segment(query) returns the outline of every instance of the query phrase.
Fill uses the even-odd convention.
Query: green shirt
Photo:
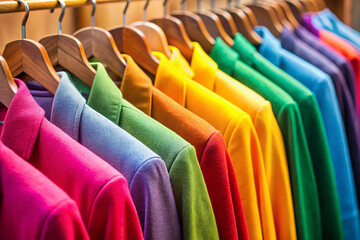
[[[236,34],[232,48],[238,53],[239,59],[247,64],[259,72],[285,91],[298,103],[303,122],[308,145],[311,157],[316,180],[319,197],[322,223],[322,231],[324,239],[343,239],[340,205],[337,190],[334,167],[332,161],[330,149],[321,113],[315,95],[307,88],[288,74],[271,63],[257,52],[255,48],[240,34]]]
[[[238,60],[239,57],[237,53],[226,45],[221,39],[217,38],[216,43],[210,55],[217,63],[220,69],[242,83],[255,91],[271,102],[273,110],[277,120],[283,136],[285,145],[288,162],[291,181],[297,231],[297,235],[299,239],[322,239],[321,222],[319,200],[314,172],[309,151],[300,110],[298,104],[283,90],[268,79],[257,72],[247,65]]]
[[[72,75],[71,80],[81,93],[88,96],[87,104],[91,107],[135,137],[160,156],[164,160],[168,170],[174,194],[183,234],[183,239],[219,239],[217,228],[213,211],[205,183],[197,158],[195,148],[175,133],[139,110],[123,98],[121,92],[108,75],[103,65],[99,63],[90,63],[97,71],[91,88]]]

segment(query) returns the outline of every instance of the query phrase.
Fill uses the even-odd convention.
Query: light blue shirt
[[[340,202],[344,233],[345,239],[359,239],[360,237],[358,208],[353,174],[350,159],[348,146],[339,106],[333,84],[329,76],[314,66],[304,60],[282,48],[280,43],[270,32],[266,27],[256,27],[255,30],[263,39],[259,49],[259,53],[275,65],[283,70],[307,87],[314,93],[318,101],[331,151]]]
[[[348,26],[339,20],[329,9],[325,9],[325,10],[311,16],[311,21],[314,27],[318,28],[319,29],[325,29],[334,33],[347,40],[360,52],[360,33],[357,31]]]
[[[54,124],[83,145],[106,161],[125,176],[127,180],[132,198],[136,207],[143,230],[145,239],[181,239],[181,229],[174,196],[172,189],[168,172],[164,161],[155,153],[135,138],[118,126],[88,106],[85,99],[71,82],[65,72],[58,72],[61,80],[57,89],[55,96],[40,86],[35,86],[29,85],[30,91],[37,102],[47,112],[46,115],[50,120]]]

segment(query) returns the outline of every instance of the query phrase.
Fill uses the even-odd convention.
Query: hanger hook
[[[131,0],[126,0],[126,4],[123,12],[123,25],[125,28],[126,22],[126,14],[130,1]]]
[[[91,0],[92,4],[91,19],[91,27],[94,27],[95,25],[95,19],[94,15],[95,17],[96,5],[96,0]]]
[[[227,10],[231,9],[231,6],[232,0],[228,0],[227,3]]]
[[[211,0],[211,10],[214,11],[216,6],[216,0]]]
[[[164,0],[163,4],[164,12],[164,19],[167,15],[167,6],[168,0]]]
[[[185,12],[186,8],[186,0],[182,0],[181,3],[181,7],[183,14]]]
[[[202,8],[202,0],[198,0],[198,12],[200,12]]]
[[[240,8],[240,0],[235,0],[235,6],[236,8]]]
[[[21,28],[22,35],[22,39],[25,39],[26,37],[26,25],[29,15],[29,10],[30,12],[29,6],[25,1],[21,0],[16,0],[19,4],[23,4],[25,9],[25,14],[22,21]]]
[[[150,0],[147,0],[144,7],[143,12],[143,22],[147,21],[146,20],[147,7],[148,7]]]
[[[65,12],[65,8],[66,6],[64,0],[57,0],[57,2],[59,2],[61,6],[62,10],[59,17],[58,22],[58,33],[59,35],[62,34],[62,22]],[[49,11],[52,13],[54,12],[54,8],[53,8]]]

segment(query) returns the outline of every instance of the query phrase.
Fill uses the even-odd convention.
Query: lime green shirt
[[[178,213],[182,227],[183,239],[219,239],[216,223],[208,192],[201,171],[197,158],[195,148],[178,135],[155,120],[143,113],[122,97],[122,93],[108,75],[103,65],[99,63],[90,63],[97,71],[91,88],[72,75],[70,80],[84,96],[88,96],[87,104],[91,107],[135,137],[160,156],[165,162],[169,173]]]
[[[319,199],[314,171],[307,142],[300,110],[298,105],[291,96],[282,89],[265,77],[244,63],[240,61],[237,53],[226,45],[221,39],[217,38],[216,43],[210,55],[218,65],[220,69],[242,83],[255,91],[271,102],[275,116],[277,120],[283,136],[287,155],[294,205],[297,233],[298,239],[322,239],[322,234]]]

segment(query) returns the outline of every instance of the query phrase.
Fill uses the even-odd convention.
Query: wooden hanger
[[[60,66],[71,72],[73,74],[88,85],[91,86],[95,76],[96,72],[94,68],[93,69],[88,60],[83,47],[81,43],[78,39],[73,36],[66,34],[62,34],[61,30],[61,24],[65,11],[65,4],[63,0],[58,0],[62,6],[62,10],[60,15],[59,20],[58,34],[48,36],[44,38],[39,41],[45,48],[50,58],[50,60],[53,66]]]
[[[82,43],[87,59],[91,57],[95,57],[108,67],[113,72],[118,76],[122,77],[125,71],[126,63],[124,59],[116,46],[115,42],[112,35],[106,30],[101,28],[95,27],[94,20],[94,16],[96,8],[96,0],[92,0],[93,6],[91,14],[91,27],[86,27],[81,29],[74,33],[74,36]]]
[[[190,63],[192,58],[193,52],[193,45],[190,39],[185,30],[184,26],[180,20],[174,17],[170,16],[168,16],[166,11],[167,7],[167,4],[168,0],[164,0],[163,4],[164,8],[164,17],[162,18],[155,19],[149,20],[152,22],[156,24],[163,30],[170,45],[177,47],[182,54],[189,63]]]
[[[143,32],[147,40],[152,51],[156,51],[161,52],[167,56],[168,58],[171,56],[171,52],[168,47],[168,43],[165,34],[160,27],[153,23],[149,22],[146,21],[146,11],[150,0],[147,0],[143,12],[143,21],[139,21],[135,22],[130,25],[138,29],[142,32]]]
[[[257,45],[261,44],[262,39],[261,38],[255,31],[248,17],[245,13],[240,7],[240,6],[239,2],[236,2],[235,8],[231,8],[231,1],[233,0],[228,0],[227,4],[227,8],[226,11],[229,12],[232,17],[233,18],[238,31],[239,32],[251,43],[255,45]]]
[[[18,87],[13,78],[7,63],[5,59],[1,56],[0,57],[0,102],[4,104],[7,107],[9,107],[11,102],[15,95],[18,89]]]
[[[232,38],[227,34],[222,25],[220,20],[217,15],[210,11],[202,10],[201,6],[202,0],[198,0],[198,12],[195,13],[201,18],[210,34],[213,38],[220,37],[228,46],[232,46],[234,42]]]
[[[4,50],[3,55],[13,76],[18,76],[23,72],[41,84],[47,89],[54,94],[58,86],[60,79],[52,65],[45,49],[41,44],[32,40],[25,39],[26,35],[26,31],[25,27],[29,14],[29,6],[25,1],[21,0],[15,0],[24,5],[25,9],[25,14],[24,18],[22,22],[22,39],[11,42],[6,45]]]
[[[267,1],[263,1],[263,3],[271,7],[274,11],[279,21],[284,28],[285,26],[291,30],[295,29],[294,28],[294,26],[288,20],[286,16],[286,13],[282,6],[281,6],[279,1],[273,0],[265,0]]]
[[[152,53],[149,45],[144,35],[141,31],[134,27],[126,26],[126,12],[130,2],[130,0],[127,1],[125,8],[123,12],[123,26],[119,27],[113,28],[110,32],[114,38],[115,42],[117,46],[120,51],[128,54],[142,67],[146,70],[153,75],[155,75],[159,64],[159,59],[155,57]]]
[[[247,5],[253,12],[259,25],[266,26],[275,37],[279,37],[282,31],[282,26],[278,19],[277,18],[276,14],[273,9],[269,6],[265,4],[261,3],[259,3],[255,0],[252,3]]]
[[[287,2],[282,1],[278,1],[279,6],[280,5],[284,12],[287,19],[294,27],[298,27],[300,24],[299,22],[295,17],[289,6],[285,3]],[[269,0],[272,1],[272,2],[277,0]]]
[[[216,14],[220,21],[226,33],[233,39],[238,31],[237,30],[236,25],[233,18],[230,13],[223,9],[217,8],[216,7],[216,1],[214,0],[212,0],[212,7],[211,11]]]
[[[183,24],[188,35],[192,41],[198,42],[207,53],[210,53],[215,44],[215,40],[210,34],[207,30],[201,18],[197,15],[190,12],[185,11],[185,6],[186,0],[182,0],[182,11],[171,15],[179,19]]]
[[[302,22],[302,14],[306,12],[305,9],[302,4],[298,1],[284,0],[284,1],[288,6],[292,12],[294,16],[298,22]]]

